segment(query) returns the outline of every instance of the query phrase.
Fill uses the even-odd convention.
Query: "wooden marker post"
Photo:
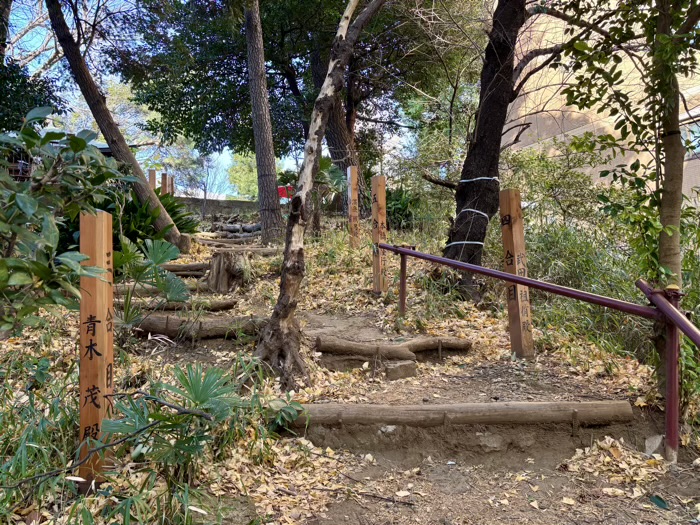
[[[170,176],[169,179],[170,186],[170,190],[169,193],[173,195],[175,195],[175,185],[174,176]]]
[[[161,195],[165,195],[165,194],[169,193],[169,182],[167,173],[163,172],[161,175]]]
[[[504,254],[505,271],[509,273],[527,277],[527,263],[520,192],[514,189],[500,191],[500,213]],[[507,293],[509,320],[509,328],[511,343],[511,349],[517,357],[529,358],[534,356],[534,350],[532,332],[532,319],[528,287],[507,283]]]
[[[347,170],[348,194],[349,229],[350,241],[350,248],[359,248],[359,175],[357,166],[350,166]]]
[[[154,169],[149,169],[148,172],[149,178],[149,182],[151,189],[155,190],[157,186],[156,183],[156,170]]]
[[[80,252],[90,258],[81,263],[86,266],[95,266],[105,269],[106,273],[97,278],[81,277],[80,332],[79,378],[80,398],[80,460],[84,459],[93,445],[88,439],[100,439],[103,419],[111,413],[113,386],[113,330],[114,326],[112,256],[112,216],[100,210],[96,215],[80,214]],[[98,453],[94,453],[79,468],[79,476],[86,480],[82,487],[83,491],[88,491],[94,481],[98,481],[103,470],[103,462]]]
[[[386,242],[387,235],[386,212],[386,176],[374,176],[371,178],[372,198],[372,240],[374,245],[373,250],[373,289],[374,293],[378,294],[387,292],[388,284],[386,277],[386,251],[378,249],[378,243],[382,243]]]

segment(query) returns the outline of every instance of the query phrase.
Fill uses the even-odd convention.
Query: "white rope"
[[[466,211],[470,211],[477,214],[481,215],[487,219],[488,220],[489,218],[487,214],[479,210],[474,209],[470,208],[464,208],[460,211],[459,215],[460,214]]]
[[[475,241],[457,241],[455,242],[447,243],[446,248],[452,245],[463,244],[472,244],[479,245],[483,246],[485,244],[483,242]]]
[[[461,180],[460,179],[459,183],[465,183],[477,181],[482,180],[494,180],[498,182],[500,180],[496,177],[477,177],[477,178]]]

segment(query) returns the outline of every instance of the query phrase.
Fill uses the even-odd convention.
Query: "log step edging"
[[[383,405],[328,403],[303,405],[304,413],[293,423],[297,427],[327,425],[400,425],[418,427],[433,427],[447,424],[460,425],[475,425],[570,423],[584,425],[601,425],[628,422],[633,419],[632,405],[627,401],[591,401],[587,402],[514,402],[466,403],[442,405]]]

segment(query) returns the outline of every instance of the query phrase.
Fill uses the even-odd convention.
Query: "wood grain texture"
[[[304,405],[305,413],[296,420],[295,426],[302,427],[307,425],[333,425],[343,424],[352,425],[403,425],[419,427],[429,427],[447,424],[526,424],[565,423],[574,421],[574,412],[579,424],[608,424],[616,422],[628,422],[634,418],[630,403],[626,401],[596,401],[594,402],[519,402],[471,403],[440,405],[382,405],[326,403]]]

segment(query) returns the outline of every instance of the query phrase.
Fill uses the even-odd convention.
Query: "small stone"
[[[385,367],[386,378],[389,380],[396,380],[411,377],[415,377],[417,374],[415,361],[398,361],[387,364]]]
[[[396,426],[394,425],[385,425],[380,428],[380,431],[385,434],[393,433],[396,429]]]

